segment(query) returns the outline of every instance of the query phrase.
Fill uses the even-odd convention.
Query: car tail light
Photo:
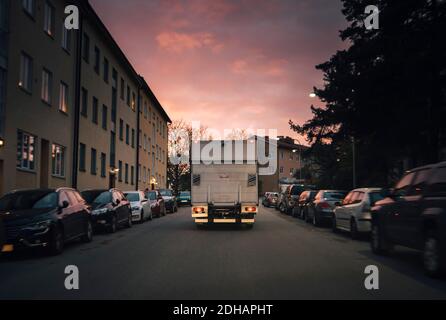
[[[245,207],[245,211],[248,212],[256,212],[257,210],[257,208],[255,207]]]
[[[330,205],[326,202],[321,202],[317,205],[321,208],[324,209],[329,209],[330,207]]]
[[[204,211],[204,208],[200,207],[194,207],[193,210],[193,212],[197,214],[204,213],[205,209]]]

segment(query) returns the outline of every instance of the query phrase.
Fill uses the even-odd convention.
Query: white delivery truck
[[[251,228],[255,221],[255,216],[258,211],[258,174],[257,157],[248,156],[249,152],[255,152],[255,141],[201,141],[197,147],[201,151],[208,149],[210,142],[214,147],[211,153],[216,157],[206,157],[208,153],[204,151],[204,159],[192,160],[191,182],[192,216],[198,226],[206,224],[243,224]]]

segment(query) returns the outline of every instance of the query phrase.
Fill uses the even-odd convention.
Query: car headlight
[[[51,220],[47,220],[45,221],[37,222],[37,223],[27,226],[26,229],[33,231],[39,231],[44,230],[50,227],[52,221]]]
[[[92,214],[95,215],[105,214],[108,210],[107,208],[103,208],[101,209],[97,209],[92,211]]]

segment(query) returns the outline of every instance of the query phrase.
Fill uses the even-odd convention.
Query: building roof
[[[97,28],[116,55],[120,61],[128,70],[142,89],[145,90],[157,109],[161,114],[166,121],[170,123],[172,122],[170,118],[143,77],[139,75],[115,40],[111,34],[94,9],[91,5],[88,0],[78,0],[81,8],[88,18],[92,19],[93,25]]]

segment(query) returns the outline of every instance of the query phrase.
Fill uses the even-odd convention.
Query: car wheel
[[[353,217],[350,222],[350,231],[351,237],[353,240],[357,240],[359,238],[359,234],[356,221]]]
[[[424,269],[427,275],[435,278],[440,276],[444,273],[445,269],[444,264],[444,257],[443,257],[440,249],[440,245],[435,234],[433,230],[431,230],[425,235],[423,254],[423,261]]]
[[[316,213],[314,213],[312,221],[312,224],[315,226],[319,226],[320,222],[319,224],[319,220]]]
[[[376,254],[383,255],[389,254],[392,248],[392,244],[389,242],[384,233],[384,231],[382,227],[379,223],[373,223],[372,226],[370,240],[372,252]]]
[[[126,224],[126,228],[131,228],[133,224],[132,221],[132,215],[130,209],[129,211],[128,218]]]
[[[93,229],[92,224],[90,220],[87,220],[85,228],[85,232],[81,239],[83,242],[88,243],[92,241],[93,239]]]
[[[110,225],[108,227],[108,232],[111,233],[115,233],[117,230],[117,219],[115,215],[113,215],[111,219]]]
[[[140,221],[138,222],[142,223],[145,222],[144,211],[142,208],[140,216]]]
[[[50,242],[49,249],[49,253],[52,255],[58,255],[62,253],[63,252],[64,244],[64,239],[63,232],[60,227],[56,226],[52,229],[51,241]]]
[[[334,233],[338,233],[337,222],[336,217],[333,213],[332,222],[332,230]]]

